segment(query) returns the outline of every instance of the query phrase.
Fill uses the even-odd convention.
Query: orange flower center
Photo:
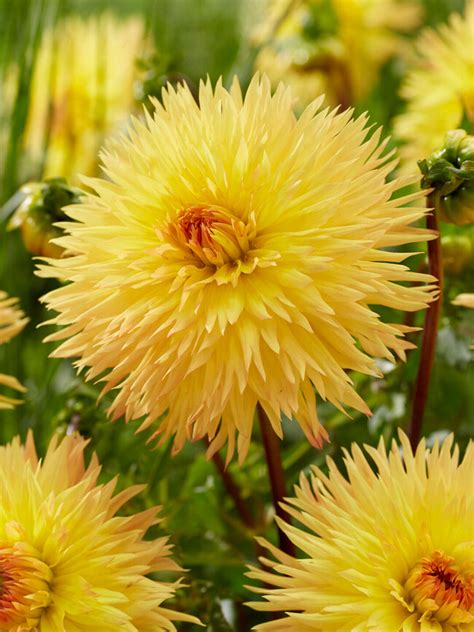
[[[251,242],[256,233],[255,222],[253,217],[246,223],[225,210],[219,208],[195,205],[181,210],[173,221],[169,222],[165,228],[157,233],[161,238],[179,250],[183,254],[198,262],[200,266],[210,266],[219,268],[228,264],[235,264],[239,261],[244,263],[247,254],[251,248]]]
[[[392,593],[411,614],[408,618],[409,623],[444,624],[451,626],[457,625],[456,629],[467,631],[474,622],[474,574],[467,568],[457,564],[454,558],[450,557],[439,551],[436,551],[429,556],[424,558],[412,569],[404,586],[392,584],[397,589]]]
[[[462,609],[468,610],[474,605],[474,592],[473,577],[467,578],[463,577],[458,570],[451,566],[454,561],[453,559],[444,557],[439,553],[435,553],[434,557],[422,560],[421,565],[421,571],[416,581],[417,588],[426,593],[439,604],[456,601]]]
[[[11,556],[3,554],[0,557],[0,623],[8,622],[8,611],[12,609],[12,603],[17,600],[18,596],[17,590],[18,584],[17,569],[13,561]]]
[[[208,208],[192,207],[179,214],[176,222],[178,231],[180,231],[183,237],[188,243],[204,247],[213,247],[212,225],[218,223],[219,218],[216,212]],[[221,218],[221,223],[230,223],[227,218]]]
[[[49,604],[49,583],[51,579],[51,570],[35,556],[30,555],[34,552],[27,545],[18,544],[13,547],[5,548],[0,547],[0,630],[8,630],[15,629],[20,625],[22,631],[37,630],[37,624],[42,615],[43,609]]]

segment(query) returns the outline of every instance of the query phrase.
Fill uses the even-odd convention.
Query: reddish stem
[[[442,304],[443,275],[441,243],[437,211],[438,199],[437,194],[431,193],[427,198],[427,205],[433,209],[426,215],[426,222],[427,228],[438,233],[438,238],[428,242],[429,273],[438,279],[439,293],[438,297],[431,303],[426,312],[417,378],[414,392],[412,412],[408,433],[412,447],[416,449],[421,436],[423,420],[429,391],[430,380],[435,357],[436,343]]]
[[[287,495],[285,476],[281,457],[280,444],[280,440],[274,431],[267,415],[259,403],[257,409],[261,432],[267,464],[269,477],[271,486],[272,498],[276,515],[287,522],[290,522],[290,517],[281,506],[281,503]],[[296,555],[295,546],[284,532],[278,526],[280,549],[284,552],[292,556]]]

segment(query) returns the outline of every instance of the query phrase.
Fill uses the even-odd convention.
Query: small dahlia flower
[[[290,84],[304,106],[324,91],[331,104],[353,102],[366,98],[377,83],[382,66],[394,56],[405,56],[409,48],[405,35],[416,28],[422,16],[421,4],[412,0],[327,0],[323,3],[319,0],[304,0],[300,2],[274,0],[269,3],[266,21],[257,29],[256,42],[266,43],[257,58],[257,68],[268,73],[275,85],[281,80]]]
[[[213,452],[227,443],[231,456],[236,440],[242,460],[249,445],[256,406],[260,403],[280,437],[282,413],[298,421],[312,443],[319,447],[326,434],[317,419],[315,391],[338,407],[349,406],[369,414],[369,409],[353,388],[348,369],[379,376],[374,357],[394,358],[391,349],[401,358],[410,344],[402,338],[407,327],[383,322],[371,305],[381,305],[409,311],[424,308],[431,298],[431,277],[413,272],[400,263],[410,255],[397,247],[428,238],[426,231],[409,226],[424,215],[422,193],[395,198],[391,197],[406,181],[385,181],[395,164],[383,154],[386,143],[379,144],[380,130],[369,138],[365,115],[353,121],[350,112],[320,111],[321,99],[309,106],[298,120],[292,112],[292,94],[282,84],[272,97],[269,79],[254,77],[244,100],[236,80],[229,93],[219,82],[214,91],[209,83],[201,85],[198,105],[185,85],[163,92],[163,106],[155,100],[155,114],[143,123],[135,119],[129,137],[110,142],[103,154],[104,169],[110,180],[88,179],[95,192],[65,211],[76,221],[61,224],[67,235],[54,241],[77,255],[41,266],[39,274],[68,282],[43,298],[49,307],[60,313],[50,322],[62,326],[47,340],[66,340],[52,354],[56,357],[78,357],[77,368],[89,367],[85,377],[105,381],[104,391],[117,393],[110,410],[113,417],[144,418],[143,429],[160,419],[156,432],[166,438],[175,434],[175,451],[188,439],[209,438]]]
[[[60,20],[54,27],[45,31],[36,56],[29,98],[29,109],[24,141],[26,155],[30,162],[27,175],[37,178],[64,177],[77,184],[78,173],[96,176],[98,172],[98,153],[105,137],[116,132],[125,125],[134,105],[133,87],[138,75],[136,60],[145,50],[145,23],[141,17],[135,15],[122,20],[109,11],[92,17],[69,16]]]
[[[181,570],[169,557],[170,548],[166,538],[144,540],[147,530],[157,522],[157,507],[126,517],[117,517],[117,511],[130,499],[141,491],[141,486],[133,486],[114,496],[115,480],[103,485],[97,484],[100,468],[95,454],[87,468],[84,462],[84,452],[87,442],[80,437],[68,436],[59,443],[56,437],[52,440],[44,460],[38,460],[31,434],[24,447],[17,439],[0,450],[0,629],[12,632],[58,632],[62,631],[91,632],[163,632],[176,630],[173,620],[198,621],[162,607],[163,602],[172,596],[179,582],[172,584],[149,578],[148,574],[156,571]]]
[[[405,143],[400,152],[405,171],[417,172],[417,161],[427,157],[442,144],[446,133],[461,126],[465,115],[474,122],[474,0],[467,0],[464,17],[457,13],[452,14],[448,23],[435,30],[427,29],[421,35],[417,43],[418,59],[402,87],[401,95],[407,102],[406,111],[395,119],[394,134]]]
[[[255,609],[282,613],[282,618],[255,627],[270,632],[358,631],[379,632],[466,632],[474,630],[474,492],[474,444],[470,442],[463,460],[459,463],[459,450],[451,436],[439,447],[438,443],[428,451],[423,439],[413,455],[407,436],[400,432],[401,448],[394,442],[388,456],[382,439],[377,449],[365,446],[373,464],[356,444],[352,446],[352,455],[345,451],[346,479],[330,459],[328,476],[314,466],[309,481],[302,474],[295,498],[287,499],[286,511],[302,524],[302,528],[278,522],[303,555],[297,559],[285,554],[266,542],[261,542],[273,555],[276,561],[261,559],[270,570],[252,569],[249,576],[265,583],[266,587],[252,590],[262,593],[266,601],[248,604]]]
[[[20,333],[28,321],[23,312],[17,306],[18,299],[9,297],[5,292],[0,291],[0,345],[7,342]],[[21,385],[15,377],[0,373],[0,385],[24,393],[26,389]],[[0,409],[12,409],[16,404],[20,403],[20,400],[2,395],[0,395]]]
[[[411,0],[331,0],[337,17],[339,38],[344,45],[346,62],[353,95],[355,99],[362,99],[367,97],[380,77],[382,66],[394,56],[405,57],[409,49],[409,45],[405,36],[414,30],[420,23],[423,14],[422,3]]]

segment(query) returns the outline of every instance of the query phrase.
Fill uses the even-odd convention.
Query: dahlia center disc
[[[4,614],[6,607],[11,606],[12,596],[12,589],[16,583],[12,569],[12,561],[7,557],[3,555],[0,555],[0,621],[4,621]]]
[[[21,567],[17,560],[15,560],[14,556],[8,553],[0,553],[0,625],[12,622],[12,617],[15,611],[15,603],[21,600],[24,595],[24,590],[21,589],[22,584],[20,579],[24,579]]]
[[[199,207],[192,207],[178,214],[177,223],[187,243],[195,243],[201,247],[212,246],[213,244],[212,226],[219,221],[217,213],[211,209]],[[229,223],[228,218],[222,217],[220,223]]]
[[[51,578],[51,572],[47,566],[39,560],[19,553],[10,548],[6,549],[0,549],[0,629],[13,629],[14,624],[22,624],[26,627],[17,628],[24,630],[36,629],[36,624],[40,617],[43,610],[49,603],[49,582]]]
[[[246,223],[229,212],[220,208],[196,205],[181,209],[174,220],[169,222],[164,232],[168,240],[187,255],[191,254],[201,265],[218,267],[244,259],[246,254],[250,247],[250,241],[255,235],[255,226],[253,222]]]
[[[406,583],[406,587],[412,598],[417,611],[421,614],[439,621],[451,622],[464,621],[464,615],[466,616],[465,623],[472,618],[474,605],[474,576],[470,573],[465,573],[456,564],[454,558],[447,556],[443,553],[437,551],[430,556],[422,559],[411,572]]]

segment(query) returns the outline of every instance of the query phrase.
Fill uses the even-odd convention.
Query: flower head
[[[25,133],[25,143],[26,155],[34,165],[41,165],[41,172],[33,170],[36,177],[45,178],[62,176],[74,183],[78,183],[78,174],[96,175],[98,171],[98,152],[106,136],[117,132],[126,122],[134,106],[133,86],[137,76],[136,58],[143,53],[145,46],[145,24],[138,15],[121,20],[108,11],[100,15],[85,19],[78,16],[70,16],[60,20],[52,29],[45,31],[37,53],[30,93],[28,118]]]
[[[418,61],[404,83],[401,94],[407,102],[407,110],[395,120],[394,132],[397,137],[405,143],[400,151],[404,166],[406,171],[416,172],[418,160],[426,158],[441,145],[447,132],[461,126],[465,114],[474,121],[474,56],[472,50],[472,44],[474,40],[474,0],[468,0],[464,17],[457,13],[452,14],[448,23],[436,30],[428,29],[423,32],[418,41]]]
[[[23,312],[17,306],[17,298],[11,298],[4,292],[0,290],[0,345],[6,343],[19,333],[28,321]],[[16,378],[4,374],[0,374],[0,385],[13,389],[20,392],[25,392],[25,388],[20,384]],[[16,399],[2,395],[0,395],[0,409],[11,409],[21,401]]]
[[[162,607],[162,603],[172,596],[178,583],[170,584],[146,577],[154,571],[181,570],[169,557],[169,546],[166,538],[144,541],[144,535],[156,522],[157,507],[129,517],[117,517],[117,511],[143,488],[137,485],[114,495],[116,479],[102,486],[97,483],[100,467],[95,455],[87,468],[84,462],[84,452],[87,442],[81,438],[69,436],[59,442],[55,436],[43,461],[38,460],[31,435],[24,447],[16,438],[11,444],[0,448],[0,616],[0,629],[12,632],[56,632],[60,630],[115,632],[119,630],[142,632],[175,631],[173,620],[196,620]]]
[[[408,48],[404,34],[410,32],[419,24],[422,12],[421,5],[411,0],[307,0],[300,2],[274,0],[270,4],[266,23],[259,27],[258,40],[265,44],[257,59],[258,68],[268,73],[275,84],[282,80],[291,85],[302,104],[306,105],[321,93],[325,93],[330,104],[349,103],[366,98],[377,82],[382,65],[396,55],[402,56]]]
[[[332,0],[339,25],[339,37],[344,44],[345,56],[351,88],[355,99],[362,99],[368,96],[378,78],[383,65],[396,55],[403,56],[409,47],[403,35],[412,31],[419,25],[422,15],[421,3],[410,0]]]
[[[287,511],[302,524],[301,528],[280,522],[283,529],[303,554],[299,560],[287,555],[267,543],[262,543],[275,555],[276,561],[262,560],[271,570],[253,569],[249,575],[275,588],[253,589],[263,594],[266,601],[249,604],[257,610],[282,612],[283,618],[258,626],[260,630],[294,632],[357,630],[407,632],[434,630],[441,632],[469,632],[474,626],[474,531],[473,514],[474,444],[470,443],[463,460],[459,462],[458,446],[452,450],[453,436],[448,437],[440,449],[438,443],[428,451],[423,439],[414,455],[406,436],[401,433],[401,450],[394,441],[388,456],[382,440],[377,448],[365,447],[375,466],[375,472],[360,448],[353,444],[352,453],[344,452],[348,481],[329,459],[329,475],[314,467],[309,481],[302,475],[295,498],[288,499]]]
[[[386,143],[379,144],[380,131],[367,138],[366,117],[351,121],[350,112],[319,111],[320,100],[309,106],[298,120],[291,111],[291,92],[282,85],[272,97],[268,79],[255,77],[244,101],[237,81],[229,93],[219,83],[214,91],[209,83],[201,85],[199,106],[185,86],[163,92],[164,106],[155,101],[155,116],[132,126],[129,139],[111,142],[102,157],[109,180],[87,180],[96,192],[65,211],[76,221],[63,224],[68,234],[55,242],[78,255],[41,267],[40,274],[70,282],[45,296],[46,304],[60,313],[52,322],[62,326],[49,340],[67,339],[53,354],[57,357],[78,356],[77,367],[89,367],[87,379],[102,378],[106,383],[104,391],[117,390],[111,409],[113,417],[144,418],[143,429],[160,419],[157,431],[165,437],[175,434],[175,449],[179,451],[186,439],[210,438],[212,452],[227,442],[231,455],[238,435],[239,454],[243,459],[250,440],[255,409],[258,401],[281,437],[280,415],[297,419],[313,444],[320,445],[325,436],[316,416],[315,391],[338,407],[348,405],[369,414],[368,408],[353,388],[347,369],[379,376],[373,356],[393,358],[391,350],[401,357],[410,345],[403,337],[405,326],[384,323],[369,305],[377,304],[405,310],[420,310],[430,299],[430,286],[421,284],[432,278],[414,273],[400,263],[409,255],[396,250],[397,246],[427,238],[427,232],[408,225],[424,215],[420,194],[392,199],[392,194],[405,182],[385,180],[394,163],[382,155]],[[415,286],[398,285],[398,281],[422,281]]]

